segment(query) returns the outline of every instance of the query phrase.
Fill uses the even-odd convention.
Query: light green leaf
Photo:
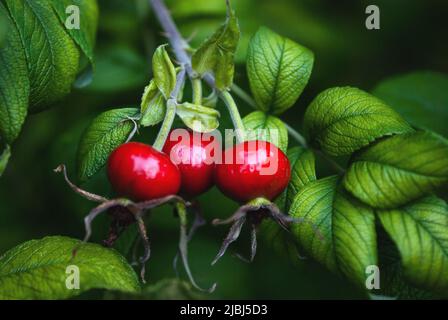
[[[436,72],[426,71],[418,71],[389,78],[380,82],[373,91],[374,95],[382,99],[397,111],[414,126],[422,128],[426,128],[448,136],[448,126],[446,125],[448,121],[448,75]]]
[[[289,39],[283,37],[264,27],[259,29],[250,42],[248,50],[247,61],[247,70],[251,89],[258,106],[262,111],[277,114],[282,113],[293,105],[302,93],[310,77],[314,60],[314,56],[311,51]]]
[[[8,16],[7,9],[0,2],[0,15],[4,20],[8,27],[8,34],[2,47],[0,47],[0,137],[10,144],[16,139],[20,132],[26,117],[30,91],[30,85],[28,77],[28,72],[25,55],[19,35],[14,23]]]
[[[4,149],[0,155],[0,178],[3,174],[4,170],[5,170],[8,163],[9,159],[11,155],[10,146],[8,145],[6,145]]]
[[[448,182],[448,141],[440,136],[429,132],[419,131],[412,133],[394,136],[378,142],[356,156],[346,173],[344,180],[344,185],[348,191],[364,202],[376,208],[394,208],[425,195],[444,183]]]
[[[278,118],[274,116],[268,115],[260,111],[255,111],[246,116],[243,120],[244,126],[246,130],[246,140],[258,140],[271,142],[284,152],[286,152],[288,145],[288,133],[285,124]]]
[[[384,136],[403,133],[412,131],[412,129],[401,116],[380,100],[369,94],[359,89],[351,87],[336,87],[325,90],[321,93],[312,101],[305,114],[304,123],[304,127],[311,144],[321,149],[328,154],[333,156],[346,155],[350,154],[359,149],[366,146],[375,140]]]
[[[442,199],[431,196],[417,201],[399,209],[378,211],[378,215],[382,224],[397,246],[400,253],[404,274],[407,279],[413,283],[423,288],[448,295],[448,205]]]
[[[289,149],[287,154],[291,165],[291,176],[290,181],[286,190],[285,209],[289,212],[289,208],[298,192],[304,187],[311,182],[316,180],[315,159],[314,153],[310,150],[305,148],[299,147],[296,147]]]
[[[75,80],[79,65],[78,64],[80,55],[77,47],[75,43],[67,33],[65,29],[61,24],[52,7],[48,1],[16,0],[5,0],[6,5],[10,13],[10,15],[19,32],[20,40],[23,46],[22,51],[25,51],[28,68],[31,87],[30,104],[29,111],[38,111],[47,108],[52,104],[70,92],[71,87]]]
[[[114,149],[127,140],[135,125],[130,118],[138,118],[140,111],[136,108],[122,108],[120,109],[113,109],[105,112],[96,117],[85,131],[78,146],[77,161],[77,169],[78,179],[83,182],[89,179],[101,169],[105,164],[110,154]]]
[[[365,271],[367,266],[377,264],[375,221],[373,210],[358,201],[339,188],[339,177],[333,176],[327,178],[310,182],[301,189],[296,196],[290,209],[289,214],[294,217],[304,219],[302,224],[292,224],[292,231],[300,244],[308,254],[334,272],[340,271],[358,285],[364,287],[366,276]]]
[[[84,55],[86,56],[89,62],[89,66],[84,71],[81,77],[78,77],[78,81],[82,79],[88,74],[91,76],[83,83],[79,82],[81,87],[90,83],[92,79],[92,70],[94,62],[94,49],[99,15],[97,1],[95,0],[50,0],[52,5],[58,16],[61,23],[65,26],[67,20],[72,12],[67,13],[67,9],[71,6],[76,6],[79,8],[80,20],[79,18],[80,28],[65,28],[67,32],[79,47]]]
[[[157,124],[163,120],[166,112],[166,102],[162,94],[156,85],[154,80],[151,80],[150,84],[145,88],[141,103],[141,115],[140,124],[145,127],[152,126]]]
[[[225,23],[209,38],[196,50],[192,57],[192,63],[193,69],[201,75],[203,75],[208,72],[212,72],[215,76],[215,84],[217,88],[221,90],[228,89],[231,85],[233,81],[234,69],[234,57],[237,47],[240,35],[240,31],[237,19],[232,9],[228,8],[227,18]]]
[[[157,86],[162,93],[165,99],[169,99],[171,93],[175,87],[176,83],[176,71],[174,66],[166,50],[166,45],[160,45],[156,50],[153,56],[152,62],[154,81]]]
[[[58,236],[54,236],[36,240],[28,241],[6,252],[0,259],[0,299],[63,299],[71,297],[93,288],[110,289],[132,292],[136,292],[140,290],[138,279],[132,268],[121,255],[112,249],[108,249],[96,244],[87,243],[83,244],[79,240]],[[66,281],[73,273],[68,266],[75,266],[79,268],[79,290],[71,290],[67,288]],[[80,245],[76,254],[73,258],[73,250]]]
[[[218,128],[219,124],[218,117],[219,119],[220,114],[217,110],[202,106],[189,103],[186,102],[178,105],[176,110],[177,114],[182,120],[186,126],[195,131],[200,132],[210,132]]]

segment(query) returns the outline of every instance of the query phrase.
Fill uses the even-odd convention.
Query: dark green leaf
[[[429,71],[419,71],[389,78],[383,81],[373,90],[373,94],[382,99],[401,114],[407,120],[416,127],[426,128],[448,136],[448,126],[446,125],[448,121],[448,75]]]
[[[174,66],[166,50],[166,45],[160,45],[156,50],[153,56],[152,62],[154,81],[157,86],[162,93],[166,100],[168,99],[176,84],[176,71]]]
[[[293,105],[303,91],[309,79],[313,65],[314,60],[314,56],[312,52],[306,48],[263,27],[259,29],[250,42],[248,50],[247,63],[247,69],[251,90],[259,108],[265,112],[271,112],[275,114],[280,114]]]
[[[81,241],[65,237],[53,236],[37,240],[28,241],[6,252],[0,259],[0,298],[5,299],[62,299],[74,296],[93,288],[111,289],[132,292],[137,292],[140,288],[137,276],[131,267],[122,256],[112,249],[107,249],[99,245],[88,243],[82,245]],[[68,289],[66,285],[67,278],[73,273],[66,271],[68,266],[77,266],[79,270],[79,289]],[[80,245],[75,256],[73,258],[73,250]]]
[[[289,211],[289,208],[298,192],[304,187],[311,182],[316,180],[315,162],[315,158],[314,153],[310,150],[305,148],[299,147],[295,147],[288,150],[287,154],[291,165],[291,176],[289,184],[286,190],[286,202],[285,207],[286,211]]]
[[[210,132],[218,128],[219,124],[218,117],[219,119],[220,114],[217,110],[210,108],[198,105],[191,104],[186,102],[178,105],[176,110],[177,114],[182,120],[187,127],[195,131],[200,132]]]
[[[140,111],[136,108],[122,108],[107,111],[97,116],[85,131],[78,146],[77,163],[78,180],[85,181],[89,179],[101,169],[107,161],[110,154],[114,149],[127,140],[130,134],[135,127],[135,123],[130,119],[138,117]]]
[[[28,77],[28,72],[25,55],[19,35],[14,23],[8,16],[7,9],[0,2],[0,16],[2,16],[8,27],[8,34],[2,47],[0,47],[0,137],[10,144],[16,139],[20,132],[26,117],[30,91],[30,85]]]
[[[344,185],[351,193],[364,202],[376,208],[394,208],[424,195],[448,181],[448,141],[440,136],[429,132],[420,131],[391,137],[378,142],[356,156],[346,173],[344,180]]]
[[[278,118],[274,116],[268,115],[260,111],[255,111],[246,116],[243,120],[244,126],[246,130],[246,140],[259,140],[271,142],[284,152],[286,152],[288,145],[288,133],[286,127],[282,121]]]
[[[89,61],[91,66],[93,63],[93,52],[95,44],[96,32],[98,21],[98,6],[96,0],[50,0],[52,5],[56,12],[62,24],[65,26],[66,21],[69,17],[69,15],[66,11],[69,6],[76,6],[79,8],[80,18],[79,20],[80,24],[80,28],[65,28],[67,32],[80,48]],[[90,67],[84,71],[89,72]],[[89,84],[87,82],[83,85]]]
[[[442,200],[432,196],[417,201],[399,209],[378,211],[378,215],[384,227],[397,246],[400,253],[404,274],[409,281],[423,288],[448,295],[448,205]]]
[[[157,124],[163,120],[166,112],[166,102],[162,94],[159,90],[153,79],[149,85],[145,88],[141,103],[141,112],[142,116],[140,122],[141,125],[145,127],[148,126],[152,126]]]
[[[311,143],[320,148],[328,154],[336,156],[349,154],[369,144],[380,137],[412,131],[412,128],[393,110],[380,100],[369,94],[359,89],[351,87],[334,87],[326,90],[319,94],[313,101],[308,108],[305,115],[304,126]]]
[[[192,61],[193,69],[201,75],[202,75],[208,72],[213,72],[215,76],[216,86],[218,89],[223,90],[229,88],[233,82],[234,68],[234,57],[237,47],[240,35],[239,25],[235,14],[231,8],[228,8],[228,15],[225,23],[208,39],[196,50],[192,57]]]
[[[12,18],[19,31],[19,37],[23,47],[20,51],[25,51],[28,66],[31,91],[29,109],[32,111],[38,111],[47,108],[52,104],[70,92],[71,87],[75,80],[79,65],[79,52],[75,43],[67,33],[65,29],[61,24],[52,7],[48,1],[16,0],[4,0]]]
[[[366,267],[370,265],[377,265],[377,258],[375,220],[373,210],[358,201],[339,188],[339,177],[334,176],[310,182],[299,191],[292,204],[289,213],[293,217],[305,219],[302,224],[292,224],[292,231],[300,244],[308,254],[334,272],[340,271],[358,285],[364,287],[366,278]]]

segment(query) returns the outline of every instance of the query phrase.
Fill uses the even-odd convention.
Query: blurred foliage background
[[[72,192],[60,177],[51,171],[60,163],[67,163],[71,177],[75,175],[74,166],[77,144],[84,129],[97,114],[113,107],[139,105],[141,94],[151,75],[150,58],[157,45],[165,41],[146,0],[100,0],[100,24],[97,38],[95,78],[91,85],[81,90],[75,91],[55,108],[29,117],[21,136],[15,144],[9,166],[0,181],[0,254],[24,241],[49,235],[65,235],[81,239],[84,234],[83,217],[93,205]],[[294,0],[232,0],[242,29],[242,38],[237,57],[236,83],[248,90],[247,79],[243,63],[249,39],[260,25],[265,25],[311,49],[315,54],[315,63],[310,82],[296,105],[282,117],[286,122],[300,130],[302,115],[307,105],[317,93],[331,86],[350,85],[369,91],[381,80],[390,76],[417,70],[448,72],[448,51],[446,14],[448,10],[448,2],[442,1],[376,0],[381,12],[381,30],[367,30],[364,26],[368,1]],[[200,230],[190,245],[190,258],[193,271],[199,283],[205,286],[217,280],[219,286],[212,298],[364,298],[363,293],[310,260],[292,261],[279,255],[269,247],[269,243],[262,243],[254,263],[249,266],[228,254],[213,268],[210,263],[228,229],[210,226]],[[150,283],[176,276],[171,264],[177,249],[178,233],[177,221],[168,207],[153,212],[147,222],[153,250],[148,273]],[[224,19],[226,3],[222,0],[168,0],[168,5],[184,36],[192,39],[192,46],[196,45],[215,29]],[[224,217],[232,213],[238,204],[224,198],[215,188],[200,198],[206,218]],[[85,188],[99,194],[112,195],[104,171],[86,184]],[[98,242],[105,238],[108,227],[108,219],[105,215],[96,221],[93,241]],[[247,237],[242,237],[229,251],[246,253],[249,245]],[[136,139],[149,143],[153,142],[158,128],[150,128]],[[231,128],[231,123],[226,111],[220,106],[222,115],[221,126]],[[250,108],[239,100],[239,106],[243,115],[250,113]],[[122,252],[129,251],[124,246],[127,242],[123,240],[117,247]],[[322,177],[327,169],[322,163],[319,168]],[[100,297],[101,293],[91,293],[86,297]]]

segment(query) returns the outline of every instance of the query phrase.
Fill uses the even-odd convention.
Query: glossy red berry
[[[203,193],[213,186],[213,174],[215,163],[214,158],[214,152],[219,146],[213,135],[201,133],[193,132],[189,130],[181,129],[171,131],[163,150],[178,167],[181,173],[182,180],[180,193],[185,196],[191,198],[195,197]]]
[[[273,200],[287,187],[290,177],[290,164],[288,159],[284,153],[274,145],[268,142],[260,141],[246,141],[226,150],[223,157],[221,164],[217,164],[214,173],[215,182],[217,186],[227,197],[244,203],[259,197],[263,197],[269,200]]]
[[[167,155],[158,151],[151,146],[142,143],[130,142],[121,145],[113,151],[109,158],[108,162],[107,171],[109,180],[114,190],[121,196],[127,197],[135,201],[142,201],[160,198],[165,196],[177,194],[180,188],[181,180],[180,172],[176,165],[172,163]]]

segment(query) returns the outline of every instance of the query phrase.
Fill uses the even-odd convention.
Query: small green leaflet
[[[354,157],[353,162],[348,169],[344,178],[344,187],[362,201],[376,208],[394,208],[424,195],[432,191],[437,187],[448,182],[448,140],[431,132],[419,131],[411,133],[389,137],[371,146]]]
[[[311,144],[321,149],[326,153],[333,156],[348,155],[359,149],[384,136],[409,132],[413,130],[401,116],[383,102],[375,97],[359,89],[351,87],[336,87],[325,90],[316,97],[309,106],[305,114],[304,121],[304,128]]]
[[[376,96],[382,99],[397,111],[408,121],[416,127],[429,129],[443,135],[448,136],[448,126],[446,125],[448,120],[448,75],[441,73],[429,71],[418,71],[402,75],[395,76],[384,80],[379,83],[372,92]]]
[[[52,236],[37,240],[32,240],[24,243],[10,250],[0,257],[0,299],[65,299],[94,288],[117,290],[128,292],[138,292],[140,288],[137,276],[126,260],[113,249],[108,249],[96,244],[84,243],[78,240],[60,236]],[[67,285],[75,285],[72,276],[79,269],[79,289],[75,290],[68,288]],[[75,257],[72,251],[78,247]]]
[[[166,102],[162,94],[156,85],[154,80],[151,80],[150,84],[145,88],[141,103],[141,115],[140,124],[145,127],[155,125],[161,122],[164,118],[166,111]]]
[[[154,81],[166,100],[169,99],[171,93],[175,87],[176,83],[176,71],[174,66],[166,50],[166,45],[160,45],[156,50],[153,56],[152,62]]]
[[[333,176],[314,181],[309,183],[299,190],[291,206],[289,214],[295,218],[304,219],[302,223],[292,224],[291,230],[298,241],[308,254],[334,272],[341,272],[360,287],[365,287],[366,267],[370,265],[377,265],[377,255],[375,221],[373,210],[353,198],[339,187],[339,177]]]
[[[227,18],[225,23],[208,39],[196,50],[192,57],[192,63],[193,69],[201,75],[203,75],[208,72],[212,72],[215,77],[215,84],[218,89],[223,90],[230,88],[233,82],[234,68],[234,57],[237,47],[240,35],[240,31],[237,19],[233,10],[229,6],[228,8]]]
[[[5,170],[8,163],[9,159],[11,155],[10,146],[8,145],[6,145],[4,149],[0,155],[0,178],[3,174],[4,170]]]
[[[418,286],[441,294],[448,298],[448,206],[445,201],[433,196],[430,196],[414,202],[398,209],[378,211],[378,215],[382,224],[397,246],[399,251],[403,267],[403,271],[405,276],[409,281]]]
[[[181,104],[177,105],[176,110],[177,115],[179,116],[187,127],[197,132],[210,132],[218,128],[219,124],[218,117],[219,119],[220,114],[217,110],[199,105],[195,105],[191,103],[186,102]]]
[[[138,120],[140,111],[136,108],[122,108],[120,109],[113,109],[105,112],[96,117],[83,134],[78,148],[77,161],[77,169],[78,179],[82,182],[86,181],[99,171],[105,164],[111,152],[118,146],[126,141],[136,125],[134,120]]]
[[[244,126],[246,130],[246,140],[259,140],[271,142],[284,152],[286,152],[288,145],[288,133],[286,127],[282,121],[278,118],[274,116],[268,115],[260,111],[255,111],[246,116],[243,120]]]
[[[251,40],[249,45],[247,59],[247,69],[251,90],[257,103],[258,108],[264,112],[271,112],[274,114],[279,114],[284,112],[294,104],[303,91],[310,77],[314,60],[314,56],[311,51],[289,39],[283,37],[264,27],[261,27]]]

